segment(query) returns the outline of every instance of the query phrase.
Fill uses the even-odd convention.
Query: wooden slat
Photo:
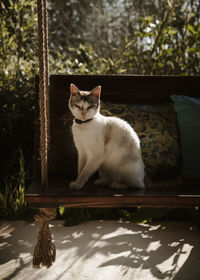
[[[33,207],[41,207],[39,208],[64,206],[69,207],[132,207],[136,206],[147,207],[191,207],[200,206],[200,196],[199,192],[195,189],[193,189],[194,193],[190,194],[185,193],[183,190],[177,194],[178,193],[171,193],[166,188],[166,192],[163,193],[162,191],[156,193],[152,192],[140,194],[138,192],[134,192],[121,195],[120,193],[107,196],[105,193],[101,195],[97,195],[97,193],[89,194],[85,192],[84,196],[82,191],[81,194],[77,190],[77,194],[67,193],[61,192],[59,195],[58,192],[54,193],[40,193],[40,190],[36,193],[34,192],[26,193],[26,202],[30,204]]]
[[[26,195],[26,201],[35,207],[56,207],[60,205],[71,207],[121,207],[125,206],[128,207],[133,206],[156,207],[183,207],[200,206],[200,190],[199,186],[191,185],[187,185],[176,187],[168,187],[137,189],[132,188],[125,190],[113,190],[108,187],[95,186],[93,180],[91,180],[79,191],[69,189],[70,180],[67,178],[55,177],[49,179],[50,183],[48,193],[42,193],[40,183],[33,183]]]
[[[69,96],[69,89],[70,83],[75,83],[81,89],[85,89],[90,90],[98,84],[102,84],[102,91],[108,96],[110,91],[111,95],[116,91],[116,95],[126,96],[126,92],[130,92],[134,95],[134,92],[143,92],[143,95],[147,98],[152,95],[148,92],[155,92],[158,96],[158,100],[162,100],[161,94],[169,97],[172,94],[189,95],[187,96],[200,97],[199,91],[200,85],[199,87],[200,76],[153,76],[131,75],[50,75],[50,86],[51,96],[52,93],[57,95],[62,94],[66,94],[66,98],[70,97]],[[40,77],[36,76],[35,83],[35,93],[38,94],[39,92],[39,78]],[[136,93],[136,97],[140,98]],[[111,97],[115,98],[114,96]]]
[[[60,206],[69,207],[173,207],[177,208],[192,207],[200,207],[200,197],[194,196],[190,197],[186,196],[176,196],[178,197],[170,196],[152,196],[120,197],[112,197],[112,201],[110,197],[99,197],[95,196],[91,197],[92,196],[82,197],[73,197],[67,196],[59,197],[55,195],[50,197],[47,193],[46,195],[41,195],[33,196],[26,195],[26,202],[30,204],[33,208],[47,208],[51,207],[56,208]]]

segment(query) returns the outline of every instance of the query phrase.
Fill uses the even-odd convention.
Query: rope
[[[39,97],[40,115],[40,146],[41,168],[41,178],[43,190],[47,190],[48,182],[48,151],[49,119],[49,94],[48,90],[49,86],[48,61],[48,44],[47,17],[46,0],[37,0],[38,10],[38,32],[39,54],[39,89],[40,93]],[[55,260],[56,254],[56,250],[55,246],[52,242],[51,234],[49,228],[48,221],[54,219],[56,215],[56,209],[52,208],[40,208],[40,214],[35,215],[35,220],[40,222],[40,225],[38,233],[38,241],[34,251],[33,260],[33,267],[40,267],[40,265],[50,267]]]
[[[38,32],[39,54],[39,87],[40,95],[39,99],[40,111],[40,146],[41,168],[41,179],[43,187],[46,189],[48,182],[48,136],[49,134],[48,129],[49,107],[48,88],[49,84],[48,63],[48,40],[47,21],[46,0],[37,0],[38,10]]]
[[[40,222],[40,225],[38,233],[38,241],[36,246],[35,246],[33,258],[33,266],[38,268],[41,266],[39,265],[45,266],[49,268],[55,260],[56,256],[56,250],[55,246],[52,242],[52,239],[51,234],[49,228],[48,221],[49,221],[55,218],[56,214],[56,209],[52,208],[43,208],[45,209],[40,209],[40,214],[35,215],[35,220]]]

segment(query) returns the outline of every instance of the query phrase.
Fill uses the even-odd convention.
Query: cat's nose
[[[85,118],[86,114],[83,110],[81,113],[82,118]]]

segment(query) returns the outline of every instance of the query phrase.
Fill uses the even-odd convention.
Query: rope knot
[[[56,217],[56,209],[54,208],[40,208],[40,213],[35,215],[35,220],[40,222],[40,225],[38,233],[38,241],[34,251],[33,260],[33,266],[38,267],[39,269],[40,265],[45,266],[49,268],[55,260],[56,256],[56,250],[55,246],[52,242],[52,237],[49,229],[49,225],[48,222]]]
[[[36,214],[34,217],[36,221],[42,222],[46,222],[52,220],[56,217],[56,209],[54,208],[40,208],[40,213]]]

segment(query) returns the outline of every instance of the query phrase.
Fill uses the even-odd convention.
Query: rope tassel
[[[56,248],[54,244],[52,242],[52,238],[48,222],[49,221],[55,218],[56,214],[56,209],[54,208],[41,208],[39,214],[35,215],[35,220],[40,222],[40,225],[38,233],[38,241],[36,246],[35,246],[33,258],[33,266],[39,268],[41,267],[39,266],[45,266],[49,268],[55,260],[56,256]]]

